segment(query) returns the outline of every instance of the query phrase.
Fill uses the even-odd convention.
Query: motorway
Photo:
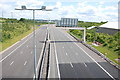
[[[31,78],[31,80],[34,76],[34,54],[33,50],[34,52],[33,47],[33,33],[31,34],[19,41],[11,47],[3,52],[1,53],[2,57],[2,60],[1,58],[0,63],[2,63],[2,78],[8,78],[6,79],[11,78]],[[36,47],[37,64],[36,68],[37,70],[39,65],[38,62],[40,62],[40,58],[43,48],[44,44],[43,41],[45,41],[47,31],[47,27],[45,27],[45,25],[36,30],[36,45],[37,49]]]
[[[71,79],[80,80],[85,79],[83,80],[89,79],[87,80],[92,79],[109,80],[118,80],[118,79],[120,75],[120,71],[110,64],[103,59],[95,53],[94,52],[90,50],[79,42],[77,41],[67,33],[66,34],[65,30],[59,29],[54,27],[56,26],[52,25],[51,25],[48,30],[49,30],[51,45],[50,50],[50,65],[48,77],[50,79],[56,78],[65,79]]]
[[[36,30],[36,34],[37,60],[37,65],[36,69],[38,70],[38,68],[41,58],[44,45],[44,42],[46,38],[47,32],[47,28],[50,37],[49,42],[50,40],[50,54],[48,78],[51,79],[68,79],[66,78],[72,79],[74,78],[75,80],[90,79],[110,80],[118,80],[118,78],[120,75],[120,71],[116,68],[107,62],[95,53],[94,52],[90,50],[79,42],[77,41],[67,33],[65,32],[67,31],[54,27],[56,26],[52,24],[47,27],[49,28],[45,27],[49,25],[45,25],[40,28]],[[11,47],[6,50],[0,54],[1,56],[2,54],[2,58],[0,61],[1,64],[2,62],[2,78],[31,78],[31,80],[34,76],[34,62],[33,38],[33,34],[31,34],[29,35],[15,44]]]

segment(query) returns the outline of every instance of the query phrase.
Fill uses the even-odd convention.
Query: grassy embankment
[[[87,36],[86,34],[87,42],[87,43],[102,53],[111,60],[116,63],[120,65],[120,63],[114,59],[118,59],[119,56],[120,58],[120,52],[119,54],[120,50],[119,41],[118,42],[119,38],[119,33],[112,35],[105,34],[101,33],[96,33],[95,35],[95,30],[94,29],[92,30],[87,30]],[[79,30],[70,30],[69,33],[73,34],[75,36],[81,40],[82,40],[82,36],[83,32]],[[103,44],[99,46],[96,46],[92,45],[92,43],[94,40],[100,42],[101,43]],[[94,37],[96,34],[97,39],[95,40],[95,37]],[[82,22],[82,24],[86,25],[85,24],[87,23],[83,22],[85,23]],[[94,24],[95,23],[90,24],[92,25],[93,27],[94,25],[91,24]]]
[[[5,19],[4,22],[3,21],[0,29],[2,34],[2,35],[0,39],[2,40],[0,40],[0,44],[1,48],[0,46],[0,52],[4,50],[12,45],[18,41],[19,41],[26,36],[31,33],[32,33],[33,29],[32,30],[33,24],[33,22],[31,21],[26,20],[28,21],[22,21],[14,20],[14,22],[12,23],[10,23],[10,19]],[[40,26],[37,25],[47,24],[45,23],[37,23],[35,24],[36,28],[36,29],[40,27]]]

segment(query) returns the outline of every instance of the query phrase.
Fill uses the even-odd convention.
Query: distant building
[[[78,19],[76,18],[61,18],[61,20],[56,21],[56,27],[77,27],[78,25]]]
[[[100,33],[106,33],[111,35],[116,33],[116,32],[120,31],[120,28],[118,26],[118,22],[109,22],[107,23],[106,23],[98,27],[97,32]]]

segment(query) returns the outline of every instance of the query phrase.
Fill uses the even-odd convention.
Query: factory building
[[[120,28],[118,26],[118,22],[109,22],[107,23],[106,23],[98,27],[97,32],[100,33],[105,33],[111,35],[115,34],[116,32],[120,31]]]

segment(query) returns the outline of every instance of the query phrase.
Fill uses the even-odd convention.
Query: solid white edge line
[[[49,53],[49,69],[48,69],[49,71],[48,71],[48,77],[47,76],[48,80],[49,80],[50,77],[50,69],[52,68],[50,66],[51,65],[51,53],[52,53],[52,50],[50,50],[50,53]],[[51,41],[48,36],[49,43]],[[49,36],[50,36],[50,32],[49,32]],[[50,49],[51,49],[51,45],[50,45]],[[49,30],[49,27],[48,30]],[[50,43],[50,44],[52,44]]]
[[[39,67],[42,55],[42,54],[44,47],[45,44],[43,44],[41,53],[39,59],[39,61],[38,61],[36,69],[36,70],[38,74],[38,72],[39,68],[38,70]],[[35,76],[35,75],[34,73],[33,80],[34,80]],[[47,37],[45,37],[44,42],[46,38]],[[36,75],[38,75],[37,73]],[[38,76],[37,77],[38,79]]]
[[[21,47],[22,45],[25,44],[31,37],[34,37],[32,35],[33,32],[28,35],[22,39],[24,39],[28,37],[28,39],[22,43],[21,45],[16,48],[6,56],[4,58],[0,60],[0,62],[4,61],[6,58],[9,57],[14,51],[17,50],[18,48]],[[8,48],[1,52],[0,52],[0,55],[2,55],[2,53],[3,53],[15,45],[14,45],[17,44],[19,41],[14,44]],[[29,35],[30,37],[28,37]],[[38,31],[37,31],[38,32]],[[30,35],[31,35],[31,36]]]
[[[60,75],[59,66],[57,53],[56,48],[55,39],[53,35],[54,42],[55,52],[55,53],[57,65],[58,73],[58,77],[60,80]]]
[[[52,50],[50,50],[49,59],[50,59],[49,64],[49,70],[48,75],[48,79],[50,78],[50,74],[51,70],[50,72],[51,68],[50,66],[51,64],[51,56]],[[50,47],[51,49],[51,44]]]
[[[17,44],[22,40],[33,34],[33,32],[29,34],[23,38],[12,45],[6,49],[1,52],[0,53],[1,55],[3,53],[14,46],[15,45]]]
[[[102,69],[106,74],[114,80],[117,80],[109,73],[97,62],[84,50],[77,44],[74,42],[72,43],[76,44],[83,52],[86,52],[84,53],[88,55],[88,57],[89,57]],[[69,38],[71,41],[73,40],[69,37]],[[63,31],[62,33],[64,34]],[[65,35],[66,36],[69,34]]]
[[[1,60],[0,61],[1,63],[3,61],[8,57],[15,51],[28,41],[32,36],[30,37],[24,42],[19,46],[16,48],[10,53]]]
[[[38,74],[38,72],[41,59],[44,46],[44,43],[42,49],[39,59],[39,60],[37,64],[36,70]],[[36,75],[38,75],[37,73]]]

